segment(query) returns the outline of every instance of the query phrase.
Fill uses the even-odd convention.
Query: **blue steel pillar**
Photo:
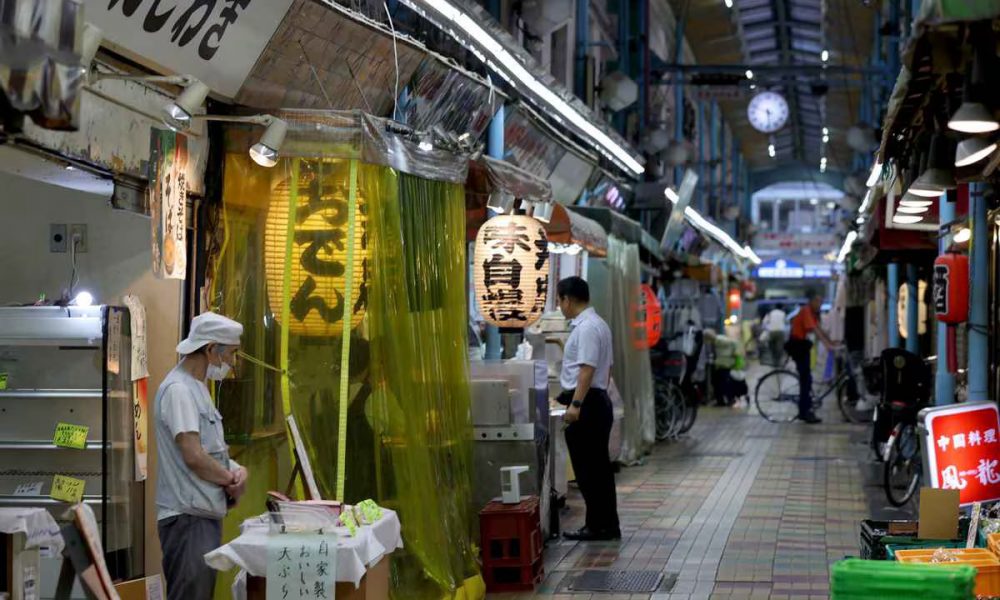
[[[575,95],[587,104],[586,76],[587,58],[589,43],[589,0],[577,0],[575,16],[575,51],[574,88]]]
[[[490,122],[488,132],[487,151],[489,156],[502,160],[504,156],[504,149],[505,107],[501,105]],[[490,360],[502,358],[502,346],[500,333],[498,327],[488,324],[486,331],[486,346],[485,359]],[[494,213],[489,210],[491,218]]]
[[[703,201],[706,187],[704,174],[705,166],[705,154],[704,150],[706,142],[706,132],[704,112],[704,101],[701,99],[696,99],[697,107],[697,123],[696,123],[698,139],[697,158],[697,169],[698,179],[697,188],[698,194],[697,198],[700,209],[704,214],[707,201]]]
[[[970,184],[970,210],[972,237],[971,241],[969,266],[970,272],[970,307],[968,345],[968,401],[988,400],[988,358],[989,354],[987,333],[989,268],[988,261],[987,206],[985,195],[987,184],[980,182]]]
[[[906,350],[912,353],[919,355],[919,315],[918,278],[916,265],[912,264],[906,264],[906,271],[907,299],[906,314]]]
[[[674,115],[675,119],[675,140],[680,143],[684,138],[683,128],[684,124],[684,101],[683,74],[676,70],[673,75],[673,81],[675,97]],[[676,21],[675,36],[675,47],[674,62],[680,64],[683,58],[685,22],[687,16],[682,16]],[[682,172],[682,166],[675,166],[674,171],[674,185],[679,189]]]
[[[710,205],[706,207],[706,214],[718,219],[719,215],[715,209],[718,203],[717,188],[717,177],[716,179],[717,168],[715,162],[719,155],[719,148],[718,103],[713,99],[710,106],[710,122],[711,132],[709,158],[711,165],[709,172],[709,201],[715,199],[715,206]]]
[[[891,263],[887,266],[888,308],[888,333],[889,347],[895,348],[899,348],[901,344],[900,335],[898,325],[898,306],[899,284],[899,265],[896,263]]]
[[[947,352],[947,324],[939,322],[937,323],[936,346],[937,362],[935,380],[935,404],[941,405],[954,403],[955,380],[953,374],[948,371],[946,358]],[[955,202],[957,195],[956,190],[949,190],[939,204],[939,221],[942,225],[952,222],[955,218]],[[944,254],[947,249],[945,237],[940,237],[939,242],[939,254]]]

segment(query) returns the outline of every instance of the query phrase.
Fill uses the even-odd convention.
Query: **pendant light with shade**
[[[1000,130],[1000,122],[985,101],[989,96],[987,88],[987,75],[995,69],[995,52],[992,42],[992,25],[988,22],[970,24],[970,39],[973,50],[973,56],[968,66],[965,84],[963,89],[962,102],[957,111],[952,114],[948,122],[948,128],[962,133],[979,134]]]

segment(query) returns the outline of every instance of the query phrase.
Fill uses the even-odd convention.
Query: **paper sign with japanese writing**
[[[85,449],[89,431],[89,427],[60,422],[56,426],[53,438],[53,444],[59,447],[78,449]]]
[[[267,571],[266,596],[267,600],[298,600],[322,598],[326,599],[333,598],[336,578],[336,562],[337,552],[336,537],[332,535],[295,533],[273,534],[268,537],[267,556]]]
[[[931,487],[942,489],[960,490],[960,505],[967,505],[977,502],[986,502],[1000,499],[1000,419],[996,405],[990,402],[981,402],[925,409],[921,414],[925,431],[923,441],[926,469]]]
[[[37,496],[41,495],[41,491],[44,483],[40,481],[35,482],[19,484],[15,489],[13,493],[14,496]]]
[[[213,90],[231,98],[235,96],[291,5],[291,0],[172,0],[168,2],[157,0],[84,0],[86,19],[100,28],[106,41],[176,74],[190,74],[204,82]]]
[[[85,481],[71,477],[57,474],[53,478],[50,496],[54,499],[59,500],[73,504],[80,502],[84,493]]]

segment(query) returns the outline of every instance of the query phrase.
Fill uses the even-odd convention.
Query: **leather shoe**
[[[801,415],[797,418],[807,424],[817,424],[822,423],[822,419],[814,414],[810,414],[806,415]]]
[[[596,531],[584,526],[580,530],[564,532],[563,537],[568,540],[585,541],[599,541],[616,540],[621,538],[620,530],[606,530]]]

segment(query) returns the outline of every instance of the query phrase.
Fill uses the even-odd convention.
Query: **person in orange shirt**
[[[807,303],[792,319],[789,340],[786,344],[786,351],[796,364],[799,380],[800,390],[798,418],[808,424],[816,424],[822,421],[814,412],[812,405],[812,393],[811,352],[813,344],[812,338],[814,334],[820,339],[829,350],[834,350],[836,345],[819,325],[822,296],[813,289],[806,292]]]

